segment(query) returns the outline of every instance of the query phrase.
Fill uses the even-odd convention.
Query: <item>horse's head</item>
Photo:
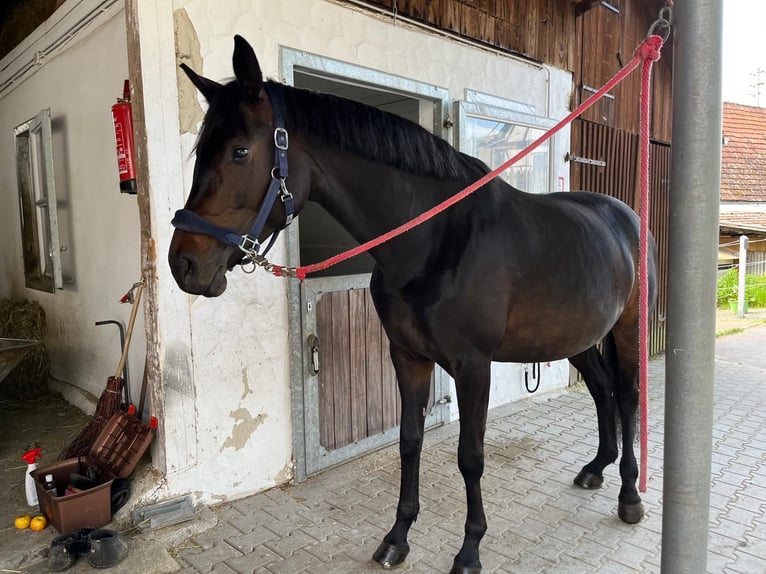
[[[253,49],[242,37],[235,36],[233,67],[236,79],[224,85],[200,76],[186,66],[181,67],[209,104],[196,147],[196,160],[191,190],[184,209],[177,212],[172,224],[176,227],[169,249],[169,264],[177,284],[188,293],[217,296],[224,292],[226,285],[225,273],[249,254],[257,253],[262,240],[289,224],[294,209],[293,200],[285,185],[287,174],[287,134],[279,103],[269,94],[270,86],[264,83],[262,73]]]

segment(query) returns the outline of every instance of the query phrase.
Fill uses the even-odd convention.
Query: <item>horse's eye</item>
[[[233,151],[233,160],[240,160],[244,159],[248,156],[249,152],[249,148],[245,147],[236,147]]]

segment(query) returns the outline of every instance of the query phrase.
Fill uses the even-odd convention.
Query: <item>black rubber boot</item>
[[[68,569],[80,558],[90,552],[91,545],[90,534],[96,529],[90,528],[84,528],[74,532],[66,533],[55,537],[51,543],[48,558],[48,570],[56,572]]]
[[[48,556],[47,566],[50,571],[55,572],[63,571],[71,567],[75,562],[77,558],[74,551],[74,546],[77,541],[77,533],[73,532],[63,534],[55,537],[51,543]]]
[[[90,535],[90,552],[88,556],[88,561],[91,566],[95,568],[109,568],[123,561],[128,556],[128,548],[127,539],[122,535],[116,531],[104,529],[94,530]]]

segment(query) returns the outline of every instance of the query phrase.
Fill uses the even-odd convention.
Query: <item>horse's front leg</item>
[[[403,562],[409,551],[407,536],[412,523],[416,520],[419,510],[419,473],[420,457],[423,441],[424,425],[430,390],[431,377],[434,365],[433,361],[414,356],[391,344],[391,355],[397,376],[401,399],[400,445],[401,471],[400,493],[395,523],[373,555],[373,559],[385,568],[390,568]]]
[[[460,430],[458,450],[458,465],[465,483],[467,502],[467,515],[464,529],[465,533],[463,544],[455,558],[450,574],[479,574],[482,568],[479,558],[479,545],[487,528],[486,517],[484,513],[480,483],[484,468],[484,437],[486,425],[490,382],[490,361],[478,358],[474,360],[460,360],[455,373],[457,394],[460,417]]]

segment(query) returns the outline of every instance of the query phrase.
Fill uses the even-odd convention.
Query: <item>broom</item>
[[[84,427],[59,456],[59,460],[88,455],[96,439],[107,422],[120,408],[122,392],[125,381],[121,376],[127,359],[128,351],[136,316],[144,284],[143,280],[134,284],[130,291],[122,298],[121,302],[129,301],[132,295],[133,302],[121,357],[115,375],[108,377],[107,384],[98,401],[92,420]],[[135,295],[131,294],[135,288]]]

